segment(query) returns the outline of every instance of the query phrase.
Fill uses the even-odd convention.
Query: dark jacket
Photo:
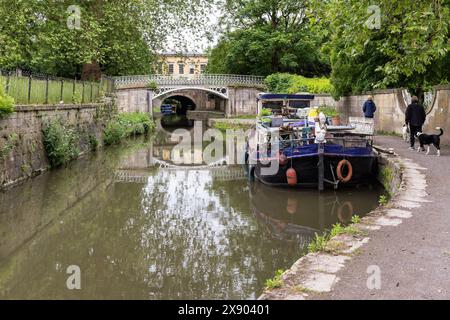
[[[419,127],[424,125],[426,118],[425,108],[421,104],[417,103],[412,103],[412,104],[408,106],[406,112],[405,116],[405,120],[406,124],[413,126]]]
[[[369,100],[365,102],[363,108],[364,116],[367,118],[373,118],[375,113],[377,109],[376,105],[373,101]]]

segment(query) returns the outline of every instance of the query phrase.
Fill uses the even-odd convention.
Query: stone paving
[[[449,152],[443,151],[442,157],[428,156],[408,150],[408,145],[399,138],[393,137],[377,137],[376,143],[385,148],[392,148],[401,156],[396,158],[403,170],[403,181],[400,191],[388,206],[378,209],[356,226],[365,232],[360,236],[343,235],[333,238],[334,249],[324,253],[310,254],[300,260],[283,275],[283,287],[264,293],[260,299],[284,299],[288,300],[323,299],[450,299],[450,190],[448,186],[450,170]]]

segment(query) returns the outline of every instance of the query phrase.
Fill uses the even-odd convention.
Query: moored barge
[[[311,107],[311,103],[314,99],[314,95],[304,94],[292,95],[260,94],[258,100],[258,106],[260,117],[254,129],[250,134],[246,157],[250,175],[265,184],[272,186],[303,187],[316,187],[320,190],[324,190],[327,186],[336,188],[340,185],[350,185],[364,183],[372,179],[376,171],[377,158],[373,148],[373,136],[374,130],[373,121],[362,118],[350,118],[348,125],[333,125],[332,119],[328,118],[320,109]]]

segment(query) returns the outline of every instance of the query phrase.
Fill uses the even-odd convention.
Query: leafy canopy
[[[326,74],[328,70],[326,59],[320,52],[321,36],[312,30],[308,19],[309,10],[308,1],[288,0],[230,0],[225,3],[225,13],[221,20],[222,25],[226,31],[217,46],[210,51],[210,60],[208,68],[209,73],[225,73],[267,75],[277,72],[286,72],[297,73],[309,76]]]
[[[180,29],[193,28],[199,32],[206,20],[204,16],[196,13],[205,11],[212,6],[213,0],[93,0],[89,1],[75,0],[0,0],[0,68],[5,69],[21,68],[37,72],[69,77],[81,75],[83,64],[98,63],[102,71],[110,75],[120,75],[149,73],[154,59],[154,53],[164,47],[167,37],[172,34],[181,34]],[[74,5],[80,7],[80,29],[68,27],[67,23],[75,15],[68,9]],[[182,44],[189,40],[179,37],[177,41]]]
[[[381,88],[404,87],[419,90],[423,88],[449,80],[449,43],[450,2],[446,0],[442,1],[430,0],[400,0],[396,1],[384,0],[373,1],[365,0],[332,0],[328,1],[315,1],[318,25],[330,31],[326,51],[330,56],[332,68],[332,81],[339,96],[354,93]],[[379,7],[370,7],[374,5]]]

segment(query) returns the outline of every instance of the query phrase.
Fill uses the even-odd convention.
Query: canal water
[[[336,222],[349,223],[353,215],[363,216],[376,207],[382,188],[377,185],[362,186],[356,189],[327,192],[320,194],[313,190],[305,191],[269,188],[261,184],[248,182],[242,167],[177,167],[170,164],[170,153],[173,145],[168,142],[167,135],[159,133],[155,138],[130,140],[120,146],[108,148],[74,162],[67,167],[49,172],[0,195],[0,299],[254,299],[261,295],[266,279],[273,277],[277,270],[288,268],[307,251],[307,245],[316,234],[330,228]],[[68,290],[67,282],[69,266],[80,267],[81,290]]]

